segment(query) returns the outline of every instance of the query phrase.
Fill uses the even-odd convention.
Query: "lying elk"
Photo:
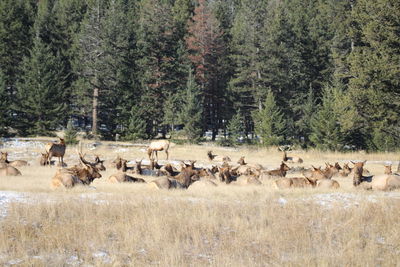
[[[147,149],[147,153],[150,161],[153,157],[154,159],[154,153],[158,162],[158,151],[165,151],[167,159],[167,161],[169,157],[169,153],[168,151],[170,144],[171,143],[167,140],[157,140],[159,141],[154,141],[150,143],[149,147]]]
[[[1,168],[0,169],[0,176],[20,176],[21,174],[21,172],[17,169],[15,167],[6,165],[7,166],[5,166]]]
[[[159,189],[171,189],[175,188],[186,189],[194,182],[200,179],[198,173],[197,175],[197,171],[193,169],[193,164],[185,164],[182,168],[181,172],[177,175],[172,177],[164,177],[156,179],[149,183],[152,187]]]
[[[23,166],[27,166],[29,165],[27,161],[23,160],[19,160],[9,161],[8,158],[8,153],[6,152],[0,152],[1,154],[0,159],[0,163],[5,163],[9,165],[7,166],[18,167]]]
[[[358,186],[365,189],[380,190],[384,190],[384,191],[388,190],[399,189],[400,187],[400,176],[393,174],[386,174],[375,176],[363,176],[363,168],[365,163],[366,162],[352,163],[356,165],[355,166],[354,178],[353,182],[354,186]]]
[[[212,154],[212,151],[211,150],[207,152],[208,159],[211,161],[216,161],[229,162],[231,161],[230,157],[226,156],[220,156]]]
[[[59,165],[60,163],[62,167],[64,164],[63,158],[65,154],[66,146],[64,139],[60,138],[59,137],[60,141],[59,143],[47,143],[45,146],[46,153],[48,154],[47,163],[49,165],[50,165],[52,157],[58,157],[59,161]]]
[[[68,168],[62,168],[58,170],[52,179],[51,184],[52,188],[57,188],[63,186],[67,188],[71,188],[78,184],[83,185],[88,185],[93,182],[94,179],[102,177],[98,170],[95,166],[95,163],[90,163],[85,160],[81,154],[79,154],[80,162],[81,160],[81,165]]]
[[[287,156],[287,155],[286,151],[281,148],[280,149],[282,152],[283,150],[283,162],[292,163],[303,163],[303,159],[297,156]]]
[[[134,182],[141,183],[145,183],[145,180],[140,178],[137,178],[127,175],[126,172],[121,171],[117,173],[112,175],[108,178],[109,182],[114,183],[121,183],[125,182],[134,183]]]
[[[315,187],[316,185],[316,181],[313,180],[308,178],[300,177],[295,177],[293,178],[288,178],[278,179],[275,181],[275,185],[278,189],[291,188],[298,188],[311,187]]]
[[[282,162],[279,169],[274,170],[266,171],[263,173],[263,177],[265,175],[271,177],[285,177],[288,170],[289,172],[290,168],[283,162]]]

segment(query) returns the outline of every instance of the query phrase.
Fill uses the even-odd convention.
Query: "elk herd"
[[[169,154],[170,142],[165,140],[151,142],[146,151],[149,161],[137,160],[130,166],[128,161],[119,156],[108,165],[115,169],[115,173],[108,177],[107,181],[111,183],[147,183],[149,187],[160,189],[187,189],[205,185],[214,187],[221,183],[236,185],[272,185],[277,189],[300,188],[341,188],[338,179],[354,177],[352,183],[354,187],[359,188],[377,190],[391,190],[400,188],[400,174],[392,172],[391,166],[384,166],[383,175],[372,175],[364,167],[366,162],[349,162],[341,165],[337,162],[333,164],[327,163],[324,168],[312,166],[308,169],[298,165],[304,163],[302,158],[295,156],[288,156],[285,150],[280,165],[275,169],[265,169],[262,165],[249,163],[242,157],[234,164],[229,156],[220,156],[208,151],[206,158],[209,162],[208,167],[196,166],[196,161],[190,160],[169,161]],[[77,151],[80,164],[70,167],[63,161],[67,145],[61,137],[59,142],[45,144],[45,152],[40,155],[39,164],[43,166],[57,165],[58,168],[51,180],[51,188],[57,188],[62,187],[71,188],[77,185],[90,185],[94,180],[102,177],[101,172],[107,170],[102,159],[97,155],[93,162],[88,161],[82,153]],[[0,152],[0,176],[17,176],[22,174],[16,167],[29,166],[28,162],[21,160],[9,161],[7,152]],[[159,164],[157,151],[165,151],[167,159],[164,164]],[[52,161],[53,156],[58,158],[58,164]],[[151,177],[151,181],[146,181],[145,176]],[[400,172],[400,163],[397,171]]]

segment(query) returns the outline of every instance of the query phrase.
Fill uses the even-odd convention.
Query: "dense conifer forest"
[[[264,145],[294,144],[299,146],[333,150],[356,149],[379,150],[397,150],[400,146],[400,2],[395,0],[134,0],[1,0],[0,8],[0,136],[26,136],[47,135],[59,129],[75,127],[87,131],[88,135],[113,140],[117,136],[124,140],[144,139],[169,134],[195,141],[208,136],[230,146],[239,142],[260,143]]]

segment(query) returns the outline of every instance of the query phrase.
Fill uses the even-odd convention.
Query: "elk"
[[[288,170],[290,170],[290,168],[283,162],[281,162],[280,168],[275,170],[272,170],[264,172],[267,176],[281,177],[285,177]]]
[[[108,178],[109,182],[114,183],[130,182],[131,183],[135,182],[140,183],[146,183],[144,179],[138,178],[133,177],[128,175],[124,172],[121,171],[117,173],[112,175]]]
[[[211,150],[207,152],[208,159],[211,161],[216,161],[229,162],[231,161],[230,157],[226,156],[220,156],[212,154],[212,151]]]
[[[332,188],[336,189],[340,187],[340,185],[336,180],[330,179],[319,179],[321,180],[317,180],[317,187],[324,188]]]
[[[347,164],[344,164],[342,169],[339,173],[342,177],[346,177],[352,172],[352,168],[349,167],[349,163],[345,163]]]
[[[240,165],[246,165],[247,164],[244,159],[246,157],[243,156],[236,162]]]
[[[0,168],[0,176],[20,176],[21,174],[21,172],[19,170],[12,166],[6,166],[2,168]]]
[[[0,160],[1,163],[5,163],[9,165],[10,166],[14,167],[29,166],[28,162],[24,160],[19,160],[9,161],[8,158],[8,153],[6,152],[0,152],[1,153]]]
[[[352,162],[354,165],[354,172],[353,181],[353,185],[356,186],[360,185],[363,180],[367,180],[365,178],[367,177],[363,176],[363,168],[366,161],[362,161],[364,162],[358,162],[356,163]]]
[[[303,159],[297,156],[292,156],[288,157],[286,151],[281,149],[282,148],[280,148],[283,153],[283,162],[292,163],[303,163]]]
[[[150,181],[149,185],[158,189],[168,189],[177,188],[186,189],[195,181],[199,180],[199,176],[197,174],[196,170],[194,170],[192,165],[186,164],[182,167],[182,171],[178,175],[171,177],[164,177],[154,180],[151,183]]]
[[[384,168],[384,174],[392,174],[392,165],[385,165]]]
[[[159,141],[154,141],[150,143],[149,147],[147,149],[147,153],[150,161],[153,157],[154,159],[154,153],[158,162],[158,151],[165,151],[167,159],[167,161],[169,157],[169,153],[168,151],[170,144],[171,143],[167,140],[157,140]]]
[[[336,161],[335,165],[333,165],[326,163],[326,167],[324,171],[325,177],[328,179],[332,178],[334,176],[339,173],[340,170],[342,169],[338,163]]]
[[[227,184],[231,183],[233,181],[233,177],[232,176],[230,167],[222,167],[220,168],[219,169],[219,177],[221,182],[225,182]]]
[[[302,173],[305,178],[313,180],[327,179],[326,173],[325,172],[321,170],[321,167],[317,168],[313,166],[311,167],[314,168],[310,171],[304,172]]]
[[[99,156],[96,155],[95,158],[95,162],[93,163],[89,162],[84,159],[84,156],[82,156],[80,161],[82,166],[84,164],[89,165],[95,168],[99,171],[105,171],[106,169],[104,165],[103,166],[104,160],[100,160]]]
[[[46,153],[48,154],[47,163],[49,166],[52,158],[53,157],[58,157],[59,161],[59,164],[61,164],[61,166],[64,166],[63,158],[65,153],[66,147],[66,145],[64,139],[60,138],[59,137],[60,141],[59,143],[47,143],[45,146]]]
[[[314,187],[316,186],[316,182],[314,180],[302,177],[296,177],[292,178],[287,178],[279,179],[275,180],[275,185],[278,189],[291,188],[299,188],[310,187]]]
[[[263,184],[258,180],[258,178],[252,175],[242,175],[238,177],[237,177],[235,182],[234,183],[234,184],[239,185],[259,185]]]
[[[98,170],[95,166],[95,163],[90,163],[85,160],[81,154],[79,154],[80,162],[81,160],[81,165],[68,168],[60,168],[56,173],[52,179],[51,184],[51,188],[57,188],[63,186],[67,188],[71,188],[77,185],[88,185],[93,182],[94,179],[102,177]]]

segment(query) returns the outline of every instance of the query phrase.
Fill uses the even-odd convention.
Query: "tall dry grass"
[[[135,195],[128,194],[105,196],[99,200],[78,199],[71,195],[66,195],[54,203],[13,204],[7,217],[0,222],[0,265],[18,259],[23,266],[61,266],[65,265],[124,266],[205,266],[264,266],[268,265],[323,266],[369,266],[374,265],[395,266],[400,260],[399,200],[383,200],[376,203],[368,201],[345,209],[340,204],[328,209],[315,203],[293,198],[284,205],[272,197],[254,196],[245,201],[231,201],[224,199],[194,198],[187,195],[161,194],[142,194]]]
[[[58,168],[38,166],[35,156],[41,150],[8,149],[11,157],[29,160],[32,166],[19,168],[23,175],[19,177],[0,177],[0,191],[23,191],[23,200],[6,202],[0,198],[5,214],[0,217],[0,265],[41,266],[147,266],[151,265],[162,266],[257,266],[276,265],[301,266],[307,265],[362,266],[380,265],[393,266],[400,262],[399,193],[368,192],[354,189],[350,178],[338,179],[341,185],[339,190],[304,189],[288,190],[277,190],[269,184],[260,186],[247,186],[223,185],[185,190],[159,191],[152,190],[145,184],[109,184],[106,178],[117,171],[108,168],[101,179],[96,179],[92,187],[77,187],[71,190],[50,190],[50,180]],[[246,148],[232,149],[204,146],[175,145],[170,148],[171,158],[175,160],[190,159],[197,160],[197,165],[210,165],[206,155],[208,149],[219,155],[227,155],[235,162],[243,155],[248,163],[259,163],[268,168],[278,167],[283,154],[275,149]],[[399,160],[399,155],[395,153],[325,153],[316,151],[292,153],[305,159],[301,166],[322,166],[327,162],[358,160],[368,160],[366,167],[374,174],[383,174],[383,162]],[[86,151],[88,159],[97,153],[109,162],[118,155],[130,160],[147,158],[141,147],[131,147],[117,148],[105,145]],[[70,166],[79,162],[74,147],[67,147],[65,160]],[[165,154],[161,151],[158,158],[165,159]],[[151,182],[153,177],[142,177]]]

